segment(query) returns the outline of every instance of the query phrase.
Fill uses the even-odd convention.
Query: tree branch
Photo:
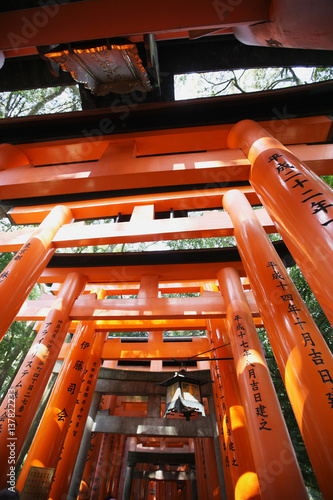
[[[59,87],[55,89],[53,93],[44,95],[30,110],[28,114],[29,115],[35,115],[48,103],[54,99],[62,94],[66,89],[66,87]]]

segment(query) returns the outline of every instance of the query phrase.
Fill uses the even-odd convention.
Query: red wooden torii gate
[[[18,197],[27,184],[52,192],[99,189],[99,180],[121,185],[133,176],[153,174],[149,182],[161,185],[173,174],[173,184],[182,183],[188,174],[203,181],[211,176],[227,175],[235,181],[249,178],[252,185],[238,189],[219,188],[66,203],[61,206],[14,207],[9,216],[17,223],[41,223],[39,227],[0,235],[1,251],[17,251],[16,255],[1,275],[0,299],[7,304],[1,319],[2,336],[13,320],[41,320],[36,338],[14,381],[2,406],[1,448],[4,484],[11,470],[5,443],[15,442],[16,455],[22,447],[42,394],[57,359],[63,359],[63,365],[17,482],[17,487],[23,491],[29,472],[44,470],[45,482],[56,472],[49,498],[60,498],[69,470],[73,471],[76,455],[72,453],[76,436],[67,431],[74,414],[85,369],[91,374],[91,400],[100,365],[113,367],[120,360],[148,360],[161,371],[161,360],[194,358],[199,364],[210,358],[211,372],[227,498],[237,497],[240,491],[265,498],[280,498],[287,484],[279,476],[288,477],[287,487],[295,498],[305,498],[306,494],[256,332],[256,327],[264,323],[311,460],[323,493],[329,490],[331,459],[330,426],[332,378],[332,356],[298,294],[281,260],[265,233],[280,231],[330,318],[331,270],[325,263],[330,250],[332,229],[332,191],[316,174],[332,174],[333,158],[332,146],[325,143],[330,126],[329,118],[291,119],[285,127],[285,146],[254,122],[242,122],[231,129],[228,140],[229,146],[243,149],[228,149],[223,138],[230,127],[215,127],[213,138],[218,146],[216,152],[153,156],[145,163],[140,157],[127,159],[137,141],[137,151],[145,136],[127,138],[123,145],[118,138],[105,138],[102,146],[98,141],[88,177],[83,142],[74,140],[8,147],[8,162],[1,174],[1,190],[6,190],[7,198]],[[228,235],[235,235],[242,260],[175,264],[139,264],[110,267],[52,267],[52,256],[57,248],[126,242]],[[207,481],[198,463],[212,464],[207,450],[194,437],[198,487],[209,492],[217,478]],[[162,330],[205,329],[208,336],[174,344],[163,342]],[[122,344],[118,339],[107,339],[106,331],[150,331],[147,343]],[[23,301],[36,281],[63,285],[54,287],[56,297],[44,296],[35,301]],[[171,210],[202,209],[204,216],[154,220],[154,213]],[[75,219],[117,216],[119,212],[132,215],[129,221],[86,226]],[[157,135],[149,133],[145,152],[160,151],[175,131]],[[185,147],[193,151],[199,134],[204,138],[209,129],[186,131]],[[36,177],[30,163],[44,164],[51,155],[58,163],[39,169],[42,173]],[[158,294],[200,292],[202,297],[167,298]],[[216,348],[224,344],[223,355],[231,358],[227,369]],[[79,162],[61,165],[63,155],[74,155]],[[62,344],[67,331],[76,331],[71,344]],[[125,444],[106,434],[103,450],[112,443]],[[257,204],[260,199],[267,210],[252,211],[250,203]],[[102,408],[115,410],[115,399],[111,397]],[[10,425],[13,400],[16,406],[16,424]],[[137,298],[106,299],[105,297],[135,294]],[[67,473],[57,466],[61,452]],[[310,167],[298,160],[295,154],[307,161]],[[318,259],[318,247],[325,258]],[[292,129],[292,145],[287,142]],[[220,205],[226,212],[213,210]]]
[[[103,499],[108,493],[122,499],[304,499],[308,497],[256,330],[265,327],[323,497],[331,499],[333,383],[333,357],[288,275],[287,264],[292,254],[332,324],[332,268],[333,192],[319,177],[333,174],[330,107],[324,106],[317,94],[329,95],[330,83],[296,90],[291,98],[282,90],[274,103],[270,94],[192,104],[161,102],[175,71],[173,50],[164,46],[164,59],[173,70],[160,79],[156,44],[210,36],[214,39],[232,33],[245,43],[270,47],[333,49],[329,0],[315,11],[304,1],[269,0],[233,1],[172,0],[156,8],[156,2],[90,0],[65,3],[27,1],[23,8],[19,1],[1,10],[0,66],[27,67],[21,59],[30,58],[32,68],[41,68],[34,58],[38,53],[51,60],[67,57],[94,59],[84,81],[96,70],[97,55],[106,52],[105,75],[113,43],[124,43],[113,37],[124,37],[129,63],[141,76],[140,85],[149,80],[135,47],[144,46],[151,79],[159,92],[142,104],[142,94],[112,98],[105,109],[92,109],[68,115],[2,120],[0,128],[6,143],[0,145],[0,196],[3,211],[14,224],[39,225],[0,235],[0,252],[17,252],[0,275],[1,340],[14,320],[36,321],[36,336],[0,408],[0,488],[18,488],[22,499]],[[164,418],[163,388],[159,385],[173,363],[191,361],[192,370],[212,381],[202,390],[207,415],[186,421],[182,418]],[[173,252],[57,254],[60,249],[234,235],[238,248]],[[53,294],[44,294],[37,300],[26,299],[36,282],[51,284]],[[163,332],[202,330],[202,336],[187,338],[167,337]],[[116,332],[149,332],[146,338],[119,339]],[[280,233],[284,241],[273,245],[266,234]],[[17,89],[14,75],[4,85]],[[101,224],[85,224],[90,220],[105,219]],[[28,80],[36,81],[33,69],[29,70]],[[43,415],[41,399],[47,400]],[[60,86],[68,78],[60,75]]]

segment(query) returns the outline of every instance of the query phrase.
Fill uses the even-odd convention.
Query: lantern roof
[[[168,387],[169,386],[177,382],[185,382],[195,384],[201,386],[212,381],[209,379],[210,380],[205,380],[195,377],[188,373],[185,369],[181,369],[180,371],[176,372],[175,372],[174,376],[160,383],[159,384],[159,385]]]

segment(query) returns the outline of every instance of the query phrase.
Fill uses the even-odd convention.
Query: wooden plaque
[[[27,477],[21,496],[21,500],[46,500],[48,497],[55,469],[51,468],[38,467],[32,466]]]

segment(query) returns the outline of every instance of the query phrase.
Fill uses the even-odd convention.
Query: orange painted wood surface
[[[132,217],[130,222],[109,223],[93,225],[86,225],[82,222],[67,224],[61,228],[52,240],[54,247],[58,248],[125,243],[130,243],[150,241],[177,240],[187,238],[199,238],[233,236],[233,225],[229,215],[225,212],[205,212],[202,216],[165,219],[153,219],[154,211],[154,205],[135,207]],[[25,228],[21,231],[0,233],[0,252],[18,251],[35,229]],[[267,233],[274,233],[278,231],[265,210],[260,208],[256,213]],[[141,214],[150,206],[149,214]]]
[[[14,169],[0,171],[0,195],[2,199],[29,197],[37,195],[42,196],[58,195],[66,193],[76,193],[140,188],[201,183],[214,183],[242,181],[248,180],[250,164],[245,157],[234,151],[226,150],[202,153],[192,153],[167,156],[137,157],[118,158],[116,145],[110,144],[99,160],[95,162],[84,161],[77,163],[67,163],[41,167],[37,169],[29,167],[18,167]]]
[[[42,466],[56,469],[60,458],[68,429],[72,421],[72,416],[76,406],[81,386],[91,359],[96,338],[96,333],[93,322],[80,322],[73,337],[68,354],[62,365],[60,372],[47,404],[43,415],[17,480],[17,490],[22,491],[31,466]],[[100,340],[97,344],[97,359],[93,368],[97,373],[100,365],[100,355],[105,334],[99,333]],[[105,291],[97,288],[96,294],[101,300],[105,295]],[[45,438],[50,435],[50,439]]]
[[[36,195],[45,196],[87,192],[141,188],[176,185],[216,183],[230,183],[249,180],[250,163],[237,152],[226,150],[209,153],[192,153],[180,155],[149,157],[141,157],[118,160],[111,150],[104,153],[105,157],[95,162],[87,162],[63,164],[42,167],[37,169],[29,167],[18,167],[14,169],[0,171],[0,195],[2,199],[23,198],[28,198]],[[333,170],[333,158],[325,159],[310,159],[311,168],[321,174],[331,174]]]
[[[140,265],[118,267],[70,267],[71,272],[79,272],[85,275],[89,283],[105,283],[105,281],[116,282],[122,281],[127,282],[131,281],[134,282],[140,281],[143,274],[158,274],[161,281],[186,280],[205,280],[210,279],[215,280],[218,270],[227,266],[236,268],[242,277],[245,277],[244,267],[242,262],[216,262],[195,264],[153,265],[140,266]],[[69,268],[55,268],[47,267],[39,277],[38,282],[45,283],[62,283],[69,272]]]
[[[164,282],[159,280],[158,287],[158,291],[162,294],[185,293],[200,293],[202,287],[207,284],[219,285],[217,279],[215,280],[202,280],[198,281],[192,280],[176,281]],[[97,285],[107,291],[107,296],[122,295],[137,295],[140,287],[140,283],[128,283],[121,282],[117,283],[100,283]],[[52,293],[55,295],[59,292],[61,285],[57,283],[54,283],[51,288]],[[250,289],[248,278],[241,278],[243,289],[246,290]],[[96,284],[87,284],[84,293],[89,293],[92,289],[96,288]],[[44,297],[46,301],[50,298],[49,294],[42,294],[40,298]]]
[[[20,167],[0,172],[0,198],[7,199],[34,196],[36,192],[42,196],[121,189],[200,183],[213,183],[230,182],[248,179],[250,165],[245,155],[240,152],[227,149],[227,135],[232,125],[209,127],[199,127],[192,129],[182,129],[180,133],[174,131],[121,135],[113,136],[112,140],[106,137],[96,145],[96,138],[85,137],[72,142],[62,141],[30,145],[20,145],[21,150],[28,158],[33,166],[47,165],[42,168]],[[272,133],[284,144],[301,145],[327,141],[332,121],[326,117],[314,117],[287,120],[285,127],[276,127],[273,121],[259,123]],[[310,160],[310,167],[322,174],[332,172],[331,148],[327,145],[316,145],[315,153],[303,148],[304,161]],[[151,156],[168,154],[174,153],[170,156]]]
[[[43,270],[51,258],[54,252],[54,248],[51,242],[58,229],[64,224],[72,221],[72,216],[70,211],[64,207],[58,206],[45,218],[38,228],[35,228],[31,236],[20,249],[0,274],[0,302],[7,305],[3,309],[0,321],[0,340],[2,339],[15,317],[23,302],[32,289]]]
[[[105,0],[85,1],[81,6],[74,4],[43,4],[39,7],[15,12],[6,12],[1,14],[0,23],[7,28],[0,37],[0,50],[70,42],[82,40],[108,38],[148,33],[173,32],[173,31],[227,27],[242,24],[251,24],[268,20],[269,10],[269,2],[265,0],[252,0],[243,6],[229,8],[222,15],[213,3],[208,4],[203,0],[173,0],[157,9],[154,0],[146,0],[143,5],[138,3],[134,0],[129,0],[124,4],[117,2]],[[79,18],[80,22],[75,24],[73,20]],[[91,22],[92,14],[95,21]]]
[[[91,352],[91,350],[95,335],[94,327],[93,323],[86,323],[82,322],[79,326],[72,343],[71,348],[66,359],[63,364],[61,370],[46,407],[42,418],[29,451],[19,475],[16,485],[21,494],[31,467],[50,467],[55,469],[58,463],[71,419],[74,410],[81,385]]]
[[[333,438],[331,422],[332,418],[332,409],[330,401],[330,391],[333,381],[333,356],[284,266],[244,196],[235,190],[231,190],[224,199],[224,205],[230,214],[235,226],[235,235],[241,256],[247,269],[247,273],[251,282],[258,306],[265,324],[268,337],[309,456],[321,490],[325,499],[331,497],[331,481]]]
[[[176,153],[200,152],[218,150],[225,150],[228,146],[227,140],[232,124],[224,124],[186,128],[161,130],[101,136],[96,128],[97,135],[86,136],[83,129],[83,137],[79,138],[23,144],[18,146],[34,166],[50,165],[99,160],[110,144],[118,148],[117,155],[126,155],[126,147],[132,146],[132,154],[126,158],[158,155]],[[279,120],[262,121],[256,122],[283,144],[288,145],[291,150],[296,145],[305,145],[318,146],[316,157],[322,149],[322,143],[329,140],[329,135],[332,123],[331,117],[321,116],[314,117],[284,119],[282,125]],[[244,160],[243,154],[237,157]],[[164,106],[170,106],[166,102]],[[92,109],[91,114],[96,113]]]
[[[314,293],[329,321],[333,325],[333,309],[332,305],[333,283],[333,273],[332,266],[328,264],[332,256],[333,242],[333,190],[321,179],[283,145],[251,119],[240,122],[234,126],[230,133],[230,146],[237,147],[244,143],[248,145],[243,148],[252,164],[250,179],[252,184],[271,216],[290,251]]]
[[[200,209],[205,210],[221,206],[221,199],[229,188],[214,188],[208,189],[137,195],[132,196],[91,200],[61,203],[70,209],[75,220],[81,220],[95,218],[109,218],[118,215],[119,211],[122,215],[132,214],[135,206],[154,204],[155,212],[171,211],[171,207],[174,211],[187,210],[191,211]],[[15,207],[9,211],[10,219],[17,224],[33,224],[41,222],[55,205],[44,205]],[[239,190],[243,192],[251,204],[259,204],[260,202],[258,197],[251,186],[240,186]]]
[[[103,360],[108,360],[117,359],[124,360],[128,359],[147,360],[165,359],[166,360],[174,358],[177,359],[186,359],[192,356],[196,356],[200,359],[209,359],[210,352],[206,353],[210,348],[207,339],[202,337],[193,337],[191,342],[169,342],[157,341],[144,343],[140,342],[122,343],[120,339],[109,339],[105,342],[101,356]],[[65,359],[70,345],[65,343],[59,355],[59,359]],[[204,352],[205,354],[200,354]]]
[[[304,500],[308,498],[303,479],[282,413],[261,345],[251,315],[238,274],[233,268],[221,270],[218,274],[219,284],[228,310],[226,319],[237,378],[247,423],[250,443],[259,481],[262,500],[279,500],[290,495],[294,499]],[[269,473],[273,463],[280,463],[280,469],[285,481],[280,480],[280,475],[273,475]],[[288,455],[288,461],[282,461],[281,457]]]
[[[9,431],[9,421],[7,408],[9,400],[11,394],[15,394],[17,410],[15,416],[15,444],[16,458],[19,455],[46,387],[59,354],[70,324],[69,313],[75,300],[84,288],[85,282],[83,275],[69,274],[58,295],[50,305],[50,309],[46,319],[42,324],[33,342],[15,376],[0,408],[0,413],[2,421],[0,431],[0,488],[6,488],[10,466],[8,459],[8,450],[7,445],[11,435]]]
[[[241,500],[260,500],[259,486],[248,435],[248,430],[235,369],[230,346],[230,341],[225,320],[215,320],[209,319],[207,323],[207,336],[212,350],[211,373],[213,381],[214,402],[218,420],[217,424],[219,435],[228,499]],[[203,289],[203,296],[215,295],[217,287],[210,286]],[[218,358],[232,358],[227,360]]]
[[[86,295],[76,300],[70,314],[72,320],[126,320],[131,319],[135,320],[156,319],[199,319],[217,317],[225,317],[225,306],[222,297],[217,296],[201,297],[165,298],[112,299],[97,299],[88,295]],[[22,307],[18,314],[16,319],[21,321],[38,320],[43,319],[51,308],[50,299],[44,299],[35,301],[27,300]],[[245,292],[250,305],[252,315],[258,316],[259,313],[251,291]]]
[[[122,342],[120,338],[109,338],[105,342],[102,354],[102,359],[106,361],[115,360],[145,360],[150,361],[158,360],[187,359],[188,357],[195,356],[200,360],[205,360],[209,359],[209,353],[207,354],[209,347],[204,337],[192,337],[191,342],[163,342],[162,340],[158,342]],[[65,343],[60,352],[58,358],[60,360],[64,360],[69,352],[70,344]],[[205,354],[200,355],[203,351]],[[139,369],[144,369],[144,367]]]
[[[68,430],[61,455],[61,458],[57,466],[49,497],[56,500],[65,496],[68,492],[71,480],[80,446],[96,385],[101,365],[101,353],[105,339],[106,334],[105,333],[97,333],[94,342],[90,356],[87,364],[85,377],[81,384],[76,405],[73,412],[72,421]]]

